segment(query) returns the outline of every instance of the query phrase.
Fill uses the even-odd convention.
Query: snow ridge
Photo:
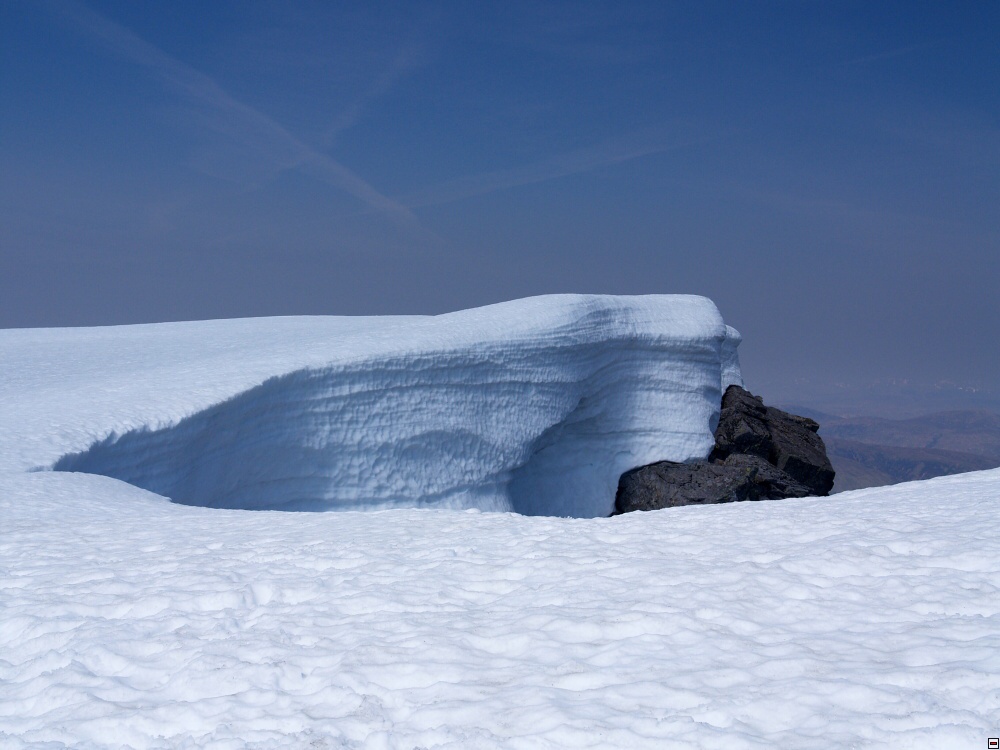
[[[288,371],[162,428],[141,427],[107,437],[54,463],[53,469],[108,475],[187,504],[223,508],[302,510],[348,510],[399,507],[474,508],[537,515],[592,517],[610,514],[619,475],[630,467],[664,459],[681,461],[705,457],[710,449],[723,388],[740,379],[737,349],[740,334],[724,324],[713,302],[693,296],[622,297],[562,295],[522,300],[431,318],[416,318],[370,347],[358,346],[324,364]]]

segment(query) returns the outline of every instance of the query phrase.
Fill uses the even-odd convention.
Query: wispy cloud
[[[415,44],[399,48],[386,67],[363,94],[335,118],[324,134],[323,139],[324,145],[328,147],[333,144],[338,136],[355,125],[361,118],[368,107],[374,102],[388,93],[394,86],[417,66],[422,56],[420,49]]]
[[[187,98],[197,103],[230,136],[249,146],[280,169],[298,169],[309,173],[364,202],[374,211],[400,224],[418,228],[417,220],[408,208],[380,192],[361,177],[329,156],[303,142],[274,120],[256,109],[234,98],[211,78],[141,38],[130,30],[79,2],[59,3],[48,5],[55,15],[107,45],[119,55],[146,68]]]
[[[714,136],[679,138],[669,133],[666,128],[636,131],[603,143],[569,152],[517,167],[462,177],[442,183],[414,193],[400,200],[412,209],[451,203],[474,197],[521,186],[540,183],[572,175],[584,173],[647,156],[691,147],[715,140]]]

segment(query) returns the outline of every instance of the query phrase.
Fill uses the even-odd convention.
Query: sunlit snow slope
[[[702,458],[710,451],[723,387],[741,379],[736,351],[740,335],[725,325],[712,301],[694,296],[623,297],[560,295],[526,299],[434,317],[270,319],[74,330],[0,331],[0,368],[14,408],[0,426],[11,469],[46,468],[108,475],[186,504],[223,508],[306,510],[338,510],[425,506],[516,511],[527,514],[594,516],[610,514],[620,473],[651,461]]]
[[[34,748],[405,750],[616,748],[632,750],[897,750],[979,749],[1000,730],[1000,469],[823,498],[682,508],[596,519],[532,518],[507,514],[408,509],[369,513],[306,514],[268,513],[184,507],[106,477],[50,472],[0,476],[0,748]]]

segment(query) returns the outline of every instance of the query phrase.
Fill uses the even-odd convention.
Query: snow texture
[[[104,476],[52,472],[0,474],[0,748],[386,748],[393,749],[546,748],[713,749],[981,748],[1000,728],[1000,540],[996,532],[1000,469],[813,499],[680,508],[608,518],[574,519],[420,509],[320,514],[239,511],[185,507]]]
[[[16,407],[2,416],[0,450],[11,469],[53,468],[112,476],[185,504],[221,508],[315,510],[440,507],[582,517],[605,516],[612,512],[618,478],[624,470],[655,461],[705,458],[711,448],[723,388],[741,381],[737,353],[739,333],[725,325],[713,302],[702,297],[657,295],[642,297],[559,295],[520,300],[441,316],[393,318],[290,318],[50,331],[7,331],[0,336],[3,387]]]

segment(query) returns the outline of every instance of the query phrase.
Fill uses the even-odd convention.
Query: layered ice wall
[[[474,508],[531,514],[590,517],[611,513],[618,479],[624,470],[658,460],[682,461],[706,457],[711,448],[724,387],[741,382],[737,353],[739,333],[726,326],[712,301],[695,295],[627,297],[559,295],[526,299],[439,316],[396,319],[347,328],[322,361],[282,373],[163,427],[144,426],[112,435],[55,462],[54,469],[109,475],[183,503],[213,507],[320,511],[406,507]]]

